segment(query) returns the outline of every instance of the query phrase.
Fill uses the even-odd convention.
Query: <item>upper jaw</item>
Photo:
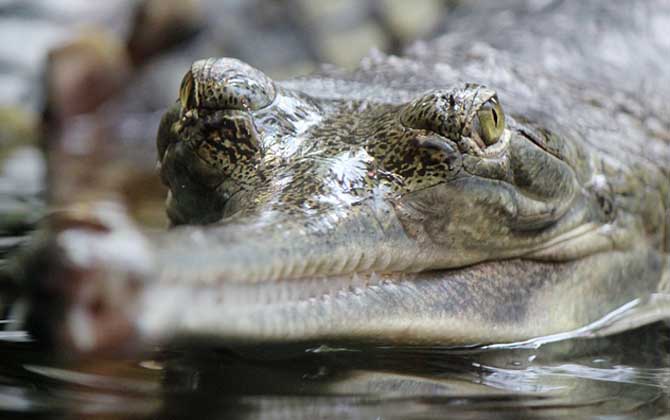
[[[469,294],[478,288],[469,272],[490,282],[497,278],[498,271],[476,266],[467,269],[411,274],[427,267],[407,264],[425,259],[416,243],[406,237],[403,226],[376,213],[359,215],[378,217],[375,227],[360,222],[369,218],[352,219],[336,232],[300,231],[298,223],[280,222],[274,230],[261,222],[229,223],[216,228],[184,227],[147,240],[124,216],[121,208],[109,206],[88,209],[93,213],[68,216],[68,223],[57,229],[45,255],[60,256],[49,262],[50,276],[33,276],[45,282],[40,288],[43,307],[40,332],[52,334],[59,348],[74,350],[78,353],[113,352],[189,334],[214,334],[219,339],[266,340],[279,342],[338,337],[361,338],[391,342],[394,338],[422,340],[471,340],[463,313],[479,314],[483,308],[468,308],[479,301]],[[132,253],[120,253],[110,260],[108,250],[119,246],[120,241],[130,241],[134,246]],[[86,249],[74,248],[73,233],[86,240]],[[513,269],[510,276],[501,280],[524,284]],[[269,268],[273,255],[280,264],[275,271]],[[440,328],[428,328],[441,321]],[[316,322],[320,328],[309,327]],[[515,308],[519,302],[509,303]]]

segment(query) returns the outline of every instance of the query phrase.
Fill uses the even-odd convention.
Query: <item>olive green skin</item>
[[[518,12],[511,21],[494,6],[482,6],[482,20],[463,28],[454,14],[456,32],[412,48],[403,59],[374,52],[354,71],[327,70],[317,75],[279,82],[234,59],[211,59],[195,63],[184,79],[177,102],[164,116],[157,137],[160,174],[169,191],[166,210],[175,228],[150,240],[153,265],[127,319],[143,340],[206,336],[229,342],[361,342],[460,345],[507,342],[575,330],[595,322],[624,305],[667,294],[670,287],[670,119],[670,90],[667,73],[652,71],[670,55],[669,46],[647,21],[670,23],[670,7],[664,2],[564,2],[545,13]],[[593,16],[627,25],[605,25],[597,31],[560,32],[565,20],[586,25]],[[622,61],[613,64],[606,46],[615,41],[627,42]],[[625,328],[668,316],[668,307],[652,316],[634,318]],[[572,52],[562,62],[551,61],[562,48]],[[497,137],[490,121],[504,128]]]

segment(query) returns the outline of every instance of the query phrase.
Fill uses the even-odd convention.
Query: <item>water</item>
[[[285,353],[279,348],[263,353],[242,353],[223,348],[187,348],[176,345],[168,349],[157,349],[138,358],[68,361],[58,360],[24,335],[14,333],[0,338],[0,417],[140,419],[284,419],[351,418],[372,419],[509,418],[520,419],[590,418],[607,419],[654,418],[670,414],[670,326],[660,322],[608,337],[571,339],[530,346],[460,349],[426,348],[341,348],[315,347],[299,353]]]

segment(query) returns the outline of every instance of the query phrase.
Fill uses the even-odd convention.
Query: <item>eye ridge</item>
[[[432,131],[463,146],[464,150],[470,150],[476,153],[499,141],[505,130],[505,116],[496,93],[493,89],[477,84],[467,84],[463,87],[457,87],[447,90],[438,89],[426,92],[421,96],[403,106],[400,110],[399,120],[402,125],[407,128]]]

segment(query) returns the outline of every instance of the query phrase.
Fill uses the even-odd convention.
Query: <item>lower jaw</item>
[[[144,345],[182,340],[203,339],[228,346],[266,344],[310,343],[314,344],[355,343],[360,344],[457,346],[511,342],[573,330],[598,320],[625,304],[658,291],[659,264],[652,264],[659,255],[641,247],[638,251],[611,255],[603,253],[579,260],[560,263],[542,262],[517,259],[483,263],[465,268],[414,273],[360,274],[349,276],[313,277],[268,283],[251,284],[224,282],[213,284],[182,282],[158,282],[145,284],[131,304],[123,300],[112,314],[116,318],[123,316],[132,327],[133,337],[126,337]]]
[[[222,283],[215,285],[157,285],[145,290],[137,320],[140,336],[153,341],[163,341],[181,337],[199,337],[229,344],[312,342],[316,343],[359,342],[390,344],[470,345],[521,339],[552,332],[573,326],[569,313],[564,319],[548,320],[546,314],[536,312],[540,292],[551,280],[545,275],[550,264],[516,260],[480,264],[466,268],[415,273],[366,273],[349,276],[315,277],[259,284]]]

